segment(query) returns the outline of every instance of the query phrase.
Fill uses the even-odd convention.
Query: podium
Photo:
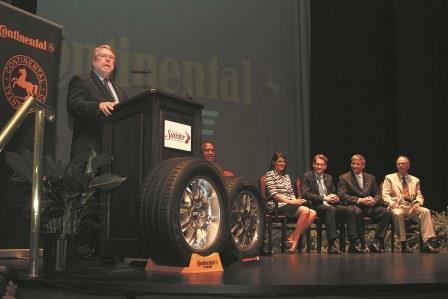
[[[140,186],[146,176],[160,161],[174,157],[186,157],[191,156],[200,157],[201,129],[201,111],[203,106],[185,98],[155,89],[150,89],[116,106],[114,113],[105,122],[103,126],[103,152],[111,154],[114,158],[110,166],[105,171],[128,178],[120,187],[101,195],[100,222],[101,224],[98,251],[99,256],[117,257],[142,257],[142,245],[140,241],[139,214],[138,210]],[[172,136],[180,147],[173,143]]]

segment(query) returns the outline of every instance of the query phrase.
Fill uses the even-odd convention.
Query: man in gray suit
[[[366,159],[360,154],[354,154],[351,159],[351,171],[340,175],[338,185],[338,194],[341,200],[347,204],[352,209],[356,216],[357,227],[358,235],[364,240],[363,221],[363,217],[366,216],[372,219],[378,223],[376,229],[374,242],[369,246],[371,252],[384,253],[384,237],[391,218],[390,213],[386,208],[382,206],[382,201],[377,184],[375,176],[364,171]],[[357,253],[361,252],[358,242],[350,242],[349,252]]]
[[[382,195],[385,202],[387,202],[392,213],[395,230],[401,242],[401,251],[404,253],[412,253],[412,251],[408,246],[406,238],[405,218],[409,218],[416,222],[420,223],[421,233],[424,243],[423,252],[430,253],[438,253],[438,251],[432,247],[429,241],[436,236],[433,228],[430,210],[423,207],[424,199],[420,187],[420,182],[418,178],[409,174],[410,160],[404,156],[399,156],[396,161],[397,172],[385,176],[382,191]]]

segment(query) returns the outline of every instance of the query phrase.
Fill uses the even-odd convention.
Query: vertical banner
[[[3,129],[5,125],[27,97],[32,96],[36,97],[39,102],[44,103],[56,109],[59,66],[61,51],[62,27],[49,21],[4,3],[0,1],[0,76],[1,80],[0,89],[0,129]],[[32,151],[34,127],[34,113],[30,114],[11,139],[0,156],[0,248],[27,248],[29,244],[28,237],[29,197],[24,196],[25,192],[24,186],[18,186],[10,182],[12,171],[7,167],[4,157],[4,151],[21,152],[24,147]],[[53,156],[55,149],[55,124],[47,124],[45,131],[45,154]]]

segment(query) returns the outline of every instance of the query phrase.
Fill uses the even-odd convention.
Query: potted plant
[[[65,258],[67,254],[66,249],[72,248],[74,253],[75,240],[81,221],[87,214],[91,207],[99,204],[94,200],[98,190],[110,190],[121,185],[126,178],[111,174],[98,174],[101,167],[109,165],[113,158],[107,154],[98,154],[92,150],[90,153],[86,152],[78,155],[64,166],[62,162],[53,160],[50,156],[43,157],[42,166],[41,225],[41,230],[44,234],[44,256],[47,248],[47,253],[54,251],[58,252],[62,250],[62,257],[56,257],[56,270],[63,270],[66,264]],[[32,183],[32,153],[24,148],[22,155],[11,152],[5,152],[5,159],[14,173],[10,180],[19,183]],[[56,248],[45,247],[45,243],[48,239],[56,239]],[[72,244],[66,244],[72,239]]]

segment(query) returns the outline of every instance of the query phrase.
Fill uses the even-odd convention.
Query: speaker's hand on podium
[[[112,111],[114,110],[114,106],[118,103],[114,102],[102,102],[100,103],[99,104],[99,109],[105,116],[109,116],[112,115]]]

